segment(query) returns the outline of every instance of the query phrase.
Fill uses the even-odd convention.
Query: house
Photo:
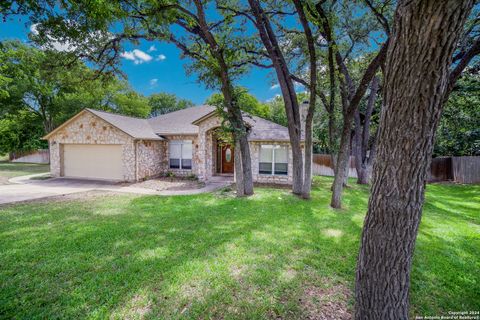
[[[204,105],[180,110],[148,119],[135,118],[91,109],[84,109],[43,138],[49,140],[51,174],[56,177],[65,177],[122,181],[135,181],[170,172],[180,176],[194,175],[204,182],[216,175],[234,175],[234,159],[232,146],[221,143],[217,135],[217,129],[221,126],[222,120],[215,107]],[[289,184],[292,180],[292,157],[287,128],[256,116],[244,114],[244,118],[248,125],[248,138],[251,153],[253,177],[255,182]]]

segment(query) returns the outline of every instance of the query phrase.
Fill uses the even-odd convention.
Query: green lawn
[[[116,318],[175,319],[179,318],[206,319],[260,319],[269,318],[296,319],[320,313],[334,317],[352,309],[355,264],[362,224],[367,202],[367,188],[353,185],[345,193],[345,209],[336,212],[328,207],[331,178],[316,178],[312,201],[303,201],[282,190],[257,188],[255,196],[247,199],[237,199],[226,193],[170,197],[118,195],[103,196],[60,202],[21,204],[0,209],[0,318],[44,319],[49,318],[86,318],[93,319]],[[411,298],[412,314],[437,315],[445,311],[480,310],[480,186],[429,185],[426,203],[414,261]]]
[[[13,177],[26,175],[38,173],[49,172],[49,164],[42,164],[20,163],[11,163],[7,161],[0,161],[0,185],[8,183],[8,179]]]

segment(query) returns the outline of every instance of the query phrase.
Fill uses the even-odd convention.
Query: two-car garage
[[[97,145],[89,144],[63,144],[62,176],[74,178],[99,179],[112,180],[124,180],[122,165],[122,145],[106,144]]]
[[[49,141],[50,157],[50,168],[52,176],[57,177],[118,181],[135,181],[148,175],[158,174],[160,169],[163,158],[160,153],[163,147],[162,142],[163,138],[154,133],[146,119],[135,118],[89,109],[84,109],[44,137]]]

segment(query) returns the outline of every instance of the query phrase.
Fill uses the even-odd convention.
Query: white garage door
[[[123,180],[122,159],[122,145],[93,145],[71,144],[65,144],[63,147],[63,175],[66,177],[84,178],[93,179]]]

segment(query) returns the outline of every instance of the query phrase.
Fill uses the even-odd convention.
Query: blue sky
[[[186,76],[184,66],[188,61],[180,59],[180,52],[174,45],[157,42],[147,42],[143,41],[137,46],[127,46],[122,60],[121,69],[125,72],[132,87],[137,91],[147,96],[153,93],[162,92],[174,93],[179,97],[188,99],[197,104],[202,104],[213,92],[206,89],[202,84],[197,82],[195,76]],[[271,86],[276,83],[269,70],[254,68],[238,83],[245,87],[261,101],[265,101],[280,93],[278,86]],[[28,43],[28,34],[30,30],[30,24],[27,19],[16,16],[0,22],[0,40],[17,39]]]

